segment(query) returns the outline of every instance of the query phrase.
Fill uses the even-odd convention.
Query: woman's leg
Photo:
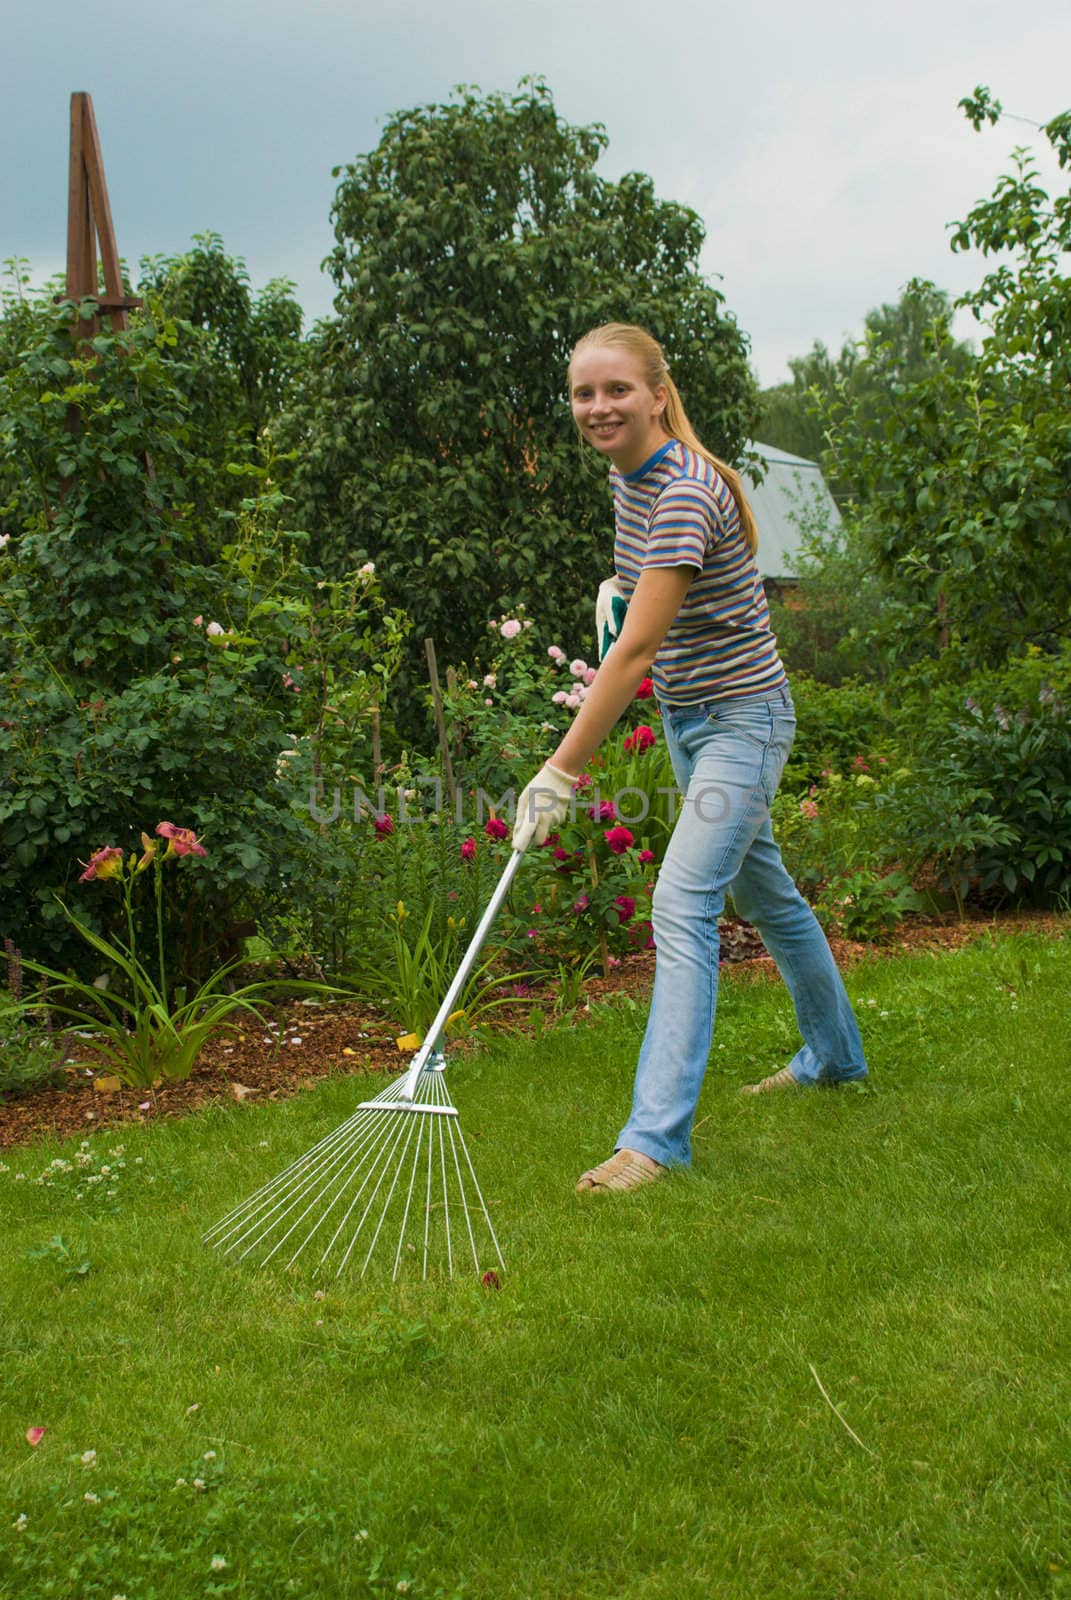
[[[736,912],[757,927],[791,995],[804,1044],[790,1064],[791,1077],[798,1083],[835,1082],[866,1077],[867,1069],[861,1039],[848,996],[821,926],[784,867],[768,816],[751,844],[730,891]]]
[[[637,1151],[665,1166],[689,1162],[691,1125],[711,1045],[717,998],[719,951],[718,923],[728,887],[733,883],[764,824],[791,744],[794,721],[780,700],[769,698],[720,704],[707,715],[668,714],[662,721],[678,781],[685,793],[684,804],[659,873],[651,908],[657,959],[654,992],[638,1064],[631,1115],[617,1142],[617,1149]]]

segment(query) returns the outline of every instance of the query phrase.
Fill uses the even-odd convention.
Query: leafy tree
[[[602,471],[583,471],[566,400],[566,361],[572,345],[587,327],[613,319],[643,323],[664,343],[695,424],[711,447],[732,459],[752,432],[757,408],[743,334],[697,266],[704,230],[695,212],[657,198],[649,178],[634,173],[613,184],[594,171],[608,140],[600,127],[572,127],[558,117],[546,85],[528,79],[510,96],[461,89],[453,102],[398,113],[389,120],[378,148],[344,168],[333,211],[336,244],[327,265],[337,287],[335,317],[317,329],[304,389],[285,436],[297,454],[292,487],[318,556],[331,564],[372,557],[387,597],[414,616],[414,653],[429,633],[454,660],[478,651],[490,616],[523,602],[540,625],[581,646],[591,633],[590,599],[610,560],[609,508]]]
[[[833,403],[849,402],[872,420],[881,414],[890,387],[923,381],[937,359],[961,373],[970,363],[970,346],[943,337],[939,358],[936,353],[934,329],[946,334],[953,310],[949,295],[932,284],[918,279],[910,281],[896,304],[884,304],[867,312],[861,339],[844,343],[837,357],[819,340],[807,355],[788,360],[793,381],[763,391],[759,439],[811,460],[823,460],[827,450],[826,417]],[[835,483],[834,492],[842,499],[847,486]]]
[[[1071,192],[1050,200],[1026,151],[1014,155],[1014,170],[954,228],[953,246],[1001,258],[978,288],[956,302],[972,310],[984,334],[980,353],[965,360],[956,354],[946,323],[933,325],[930,369],[921,376],[903,375],[888,384],[883,404],[873,408],[842,387],[829,412],[835,475],[851,496],[854,529],[890,588],[879,631],[892,649],[950,651],[950,660],[972,667],[994,666],[1034,645],[1051,652],[1066,635],[1071,611],[1071,410],[1071,282],[1064,267],[1071,244]],[[1071,112],[1052,120],[1044,130],[1064,172],[1071,168]],[[983,88],[960,103],[975,126],[999,121],[1000,107]]]
[[[172,321],[176,333],[169,350],[177,382],[183,394],[189,429],[197,445],[187,465],[187,490],[196,509],[209,520],[225,509],[233,513],[271,452],[265,433],[285,401],[305,358],[301,311],[290,280],[274,279],[254,294],[244,261],[227,254],[219,234],[195,235],[193,249],[179,255],[146,257],[141,262],[138,289],[155,313]]]
[[[139,292],[157,295],[164,314],[201,333],[211,375],[218,388],[228,387],[227,404],[234,417],[235,430],[254,449],[261,431],[277,414],[303,361],[302,311],[294,296],[295,285],[288,279],[272,279],[254,295],[244,261],[227,255],[220,235],[210,232],[194,236],[194,248],[180,255],[145,257],[140,264]]]

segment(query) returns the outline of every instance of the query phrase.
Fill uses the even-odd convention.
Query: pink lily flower
[[[123,850],[118,847],[104,847],[93,854],[88,862],[80,863],[85,869],[79,877],[78,882],[91,881],[97,879],[113,878],[121,876],[123,868]]]
[[[166,821],[158,824],[155,830],[157,835],[170,841],[164,860],[173,855],[180,856],[191,854],[204,858],[207,852],[192,829],[183,828]]]

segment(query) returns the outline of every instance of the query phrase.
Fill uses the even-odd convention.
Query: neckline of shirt
[[[662,445],[643,463],[631,473],[621,475],[624,482],[629,483],[636,482],[654,468],[679,441],[675,438],[670,438]]]

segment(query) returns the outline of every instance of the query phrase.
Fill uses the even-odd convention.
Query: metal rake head
[[[504,1261],[444,1079],[443,1055],[437,1051],[418,1075],[394,1081],[375,1098],[359,1105],[353,1116],[204,1233],[204,1242],[237,1260],[249,1259],[259,1267],[277,1259],[290,1268],[304,1255],[318,1257],[317,1267],[340,1276],[352,1259],[365,1277],[377,1248],[393,1251],[391,1278],[433,1276],[444,1261],[450,1278],[470,1257],[475,1271]]]

